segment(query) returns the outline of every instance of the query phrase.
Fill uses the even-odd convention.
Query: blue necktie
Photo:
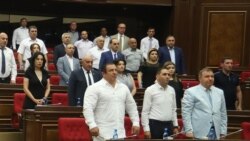
[[[153,48],[152,47],[152,38],[149,38],[149,49]]]
[[[4,74],[5,72],[5,57],[4,52],[4,48],[5,47],[1,48],[2,52],[2,64],[1,73]]]
[[[114,56],[114,60],[117,60],[117,54],[115,52]]]

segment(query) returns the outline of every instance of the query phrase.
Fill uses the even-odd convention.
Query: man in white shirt
[[[29,37],[25,39],[21,42],[17,52],[18,52],[18,61],[20,66],[20,70],[23,70],[24,68],[24,63],[27,59],[31,57],[30,45],[34,43],[35,43],[39,44],[40,48],[40,50],[45,56],[46,62],[49,62],[46,60],[48,60],[47,57],[47,53],[48,53],[45,45],[43,41],[42,40],[37,38],[37,27],[35,26],[30,26],[29,29]],[[47,67],[47,63],[46,64],[46,69]]]
[[[101,37],[97,37],[96,40],[96,45],[92,48],[89,50],[88,55],[89,53],[92,57],[93,61],[93,68],[99,70],[99,63],[101,58],[101,54],[106,51],[108,51],[108,49],[106,48],[104,48],[104,42],[105,42],[103,37],[99,36]]]
[[[16,28],[13,33],[12,42],[12,44],[13,50],[17,50],[22,40],[23,40],[29,37],[29,35],[27,25],[27,19],[25,18],[21,18],[20,21],[20,27]]]
[[[82,39],[75,42],[74,45],[77,49],[78,51],[78,56],[79,58],[83,58],[87,53],[89,50],[90,49],[93,47],[93,42],[88,39],[88,32],[86,31],[82,31],[81,33],[81,37]]]
[[[89,127],[90,133],[94,136],[93,139],[95,141],[109,139],[113,137],[114,130],[117,130],[118,138],[125,138],[124,119],[125,113],[125,109],[130,117],[133,124],[132,130],[133,134],[138,134],[140,129],[139,124],[139,117],[136,104],[127,86],[121,83],[116,80],[117,75],[116,66],[110,63],[103,66],[102,71],[103,75],[103,79],[96,83],[88,87],[85,93],[83,113],[87,123]]]
[[[105,49],[109,49],[109,47],[110,37],[106,34],[108,33],[107,28],[103,27],[102,27],[100,31],[100,36],[99,37],[103,37],[104,39],[104,44],[103,48]],[[98,36],[97,38],[95,38],[93,42],[94,42],[95,46],[97,43],[96,43]]]
[[[14,56],[13,51],[6,46],[8,42],[8,37],[6,33],[2,32],[0,34],[0,83],[9,83],[14,84],[16,83],[17,69],[17,68]]]
[[[167,129],[168,135],[170,135],[178,133],[178,127],[176,107],[176,101],[175,92],[174,88],[168,85],[170,72],[165,68],[161,68],[157,71],[156,78],[156,83],[147,88],[145,92],[143,104],[143,107],[141,115],[142,120],[142,124],[144,131],[145,138],[150,139],[150,138],[155,139],[163,139],[163,134],[166,127]]]
[[[65,49],[66,55],[64,56],[59,58],[57,62],[57,67],[58,73],[61,77],[59,84],[60,86],[64,86],[68,85],[70,75],[72,71],[80,68],[80,64],[78,59],[74,58],[73,56],[75,49],[74,45],[72,44],[67,44],[66,48]]]
[[[155,28],[151,27],[149,27],[147,33],[148,36],[143,38],[141,41],[140,48],[140,49],[143,53],[144,58],[147,60],[148,51],[152,48],[156,48],[158,51],[159,47],[159,42],[155,37],[154,39],[155,32]]]

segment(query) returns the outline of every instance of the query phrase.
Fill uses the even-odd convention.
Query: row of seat
[[[59,84],[61,77],[58,75],[51,75],[50,78],[50,84],[53,85],[59,85]],[[16,79],[16,84],[21,85],[23,84],[24,77],[22,76],[17,76]]]

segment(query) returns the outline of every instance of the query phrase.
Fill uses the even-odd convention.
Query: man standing
[[[89,50],[88,54],[90,54],[92,56],[93,60],[93,68],[97,70],[101,69],[99,67],[99,63],[101,58],[101,54],[104,52],[108,51],[108,49],[106,48],[104,48],[104,42],[105,42],[103,37],[99,36],[101,37],[97,37],[96,40],[96,45],[92,48]]]
[[[83,58],[87,53],[93,46],[93,42],[88,39],[88,32],[86,31],[82,31],[81,33],[81,37],[82,39],[75,42],[74,45],[77,49],[78,50],[78,54],[79,58]]]
[[[215,80],[214,85],[219,88],[221,88],[224,92],[225,99],[226,103],[227,110],[237,110],[241,111],[242,109],[242,94],[240,86],[239,78],[240,77],[233,73],[232,74],[233,63],[233,59],[229,57],[224,57],[221,62],[221,66],[222,70],[216,73],[215,74]]]
[[[79,59],[74,58],[73,56],[75,49],[74,45],[72,44],[68,44],[65,49],[66,55],[62,57],[59,58],[57,64],[58,73],[61,77],[59,84],[60,86],[64,86],[68,85],[70,75],[72,71],[80,68],[80,66]]]
[[[147,33],[148,36],[143,38],[141,41],[140,48],[140,49],[143,53],[143,55],[145,59],[146,60],[147,60],[148,52],[151,48],[156,48],[158,51],[159,47],[159,42],[155,37],[154,39],[155,32],[155,28],[151,27],[149,27]]]
[[[9,83],[14,84],[16,83],[17,69],[17,68],[14,56],[13,51],[6,46],[8,42],[8,37],[6,33],[2,32],[0,34],[0,67],[0,83]]]
[[[119,42],[116,38],[112,38],[110,41],[110,51],[103,52],[101,55],[101,57],[99,65],[99,69],[103,68],[101,67],[108,63],[112,63],[113,61],[119,59],[123,59],[124,61],[124,55],[118,51],[119,49]]]
[[[176,108],[177,110],[176,103],[175,90],[170,86],[168,84],[170,72],[165,68],[161,68],[157,71],[156,78],[156,83],[147,88],[145,92],[143,103],[143,107],[141,115],[142,117],[142,123],[145,137],[148,139],[152,138],[153,139],[163,139],[164,128],[168,128],[168,135],[170,135],[178,133],[178,126]]]
[[[128,43],[129,37],[125,35],[126,27],[125,23],[121,23],[117,25],[119,26],[117,28],[118,33],[116,34],[111,36],[111,39],[116,38],[119,42],[119,51],[122,51],[128,48]]]
[[[128,42],[129,46],[130,47],[126,49],[121,53],[125,56],[126,64],[126,71],[132,73],[136,73],[139,69],[140,66],[143,62],[144,61],[142,52],[140,51],[142,50],[137,49],[137,40],[134,38],[130,38]]]
[[[175,40],[174,36],[170,35],[166,37],[166,46],[160,47],[159,50],[159,62],[162,66],[166,61],[170,61],[174,63],[176,67],[176,72],[179,74],[184,74],[186,73],[185,68],[183,52],[181,48],[175,46]]]
[[[108,32],[106,27],[102,27],[100,31],[100,36],[94,39],[94,44],[98,44],[96,43],[97,39],[97,38],[101,37],[104,38],[104,44],[103,48],[105,49],[109,49],[109,47],[110,37],[106,34],[108,34]]]
[[[78,39],[79,41],[79,36],[80,38],[79,33],[77,30],[77,22],[76,21],[72,21],[69,26],[69,31],[68,32],[71,36],[71,43],[74,44]]]
[[[16,28],[13,33],[12,42],[13,50],[17,50],[18,49],[21,42],[23,40],[29,37],[29,34],[27,26],[27,19],[25,18],[21,18],[20,21],[20,27]]]
[[[21,71],[22,70],[24,69],[24,63],[27,59],[31,57],[31,53],[30,46],[31,44],[35,43],[39,44],[40,48],[40,51],[45,55],[46,63],[47,61],[48,63],[47,54],[48,53],[44,43],[42,40],[37,38],[38,30],[37,32],[37,27],[35,26],[30,26],[29,29],[29,37],[25,39],[21,42],[17,52],[18,52],[18,59]],[[47,67],[47,63],[46,64]]]
[[[121,83],[116,80],[117,75],[116,66],[113,64],[106,64],[102,69],[103,79],[89,87],[87,89],[85,93],[83,114],[89,127],[90,132],[92,135],[94,141],[101,140],[110,139],[114,136],[114,132],[116,129],[119,138],[125,138],[124,119],[125,113],[125,109],[130,117],[133,124],[132,130],[133,134],[139,134],[139,117],[136,104],[127,86]]]
[[[63,33],[61,39],[62,37],[62,43],[58,45],[54,48],[54,63],[56,66],[58,58],[62,57],[66,54],[65,49],[67,45],[71,43],[71,35],[68,33]],[[73,56],[78,59],[78,53],[76,47],[75,49],[74,54]]]
[[[213,86],[214,80],[214,75],[212,70],[208,68],[203,68],[199,73],[199,77],[200,85],[195,86],[190,88],[185,91],[184,96],[182,100],[182,116],[184,125],[184,129],[187,137],[193,138],[202,139],[208,138],[210,140],[214,140],[219,139],[223,137],[227,134],[227,114],[224,96],[223,91]]]
[[[69,105],[72,106],[76,106],[78,98],[80,98],[81,105],[83,104],[83,100],[85,91],[87,88],[89,86],[98,81],[102,78],[101,73],[98,71],[92,69],[93,60],[91,56],[89,55],[87,55],[82,58],[82,68],[72,71],[72,72],[69,79],[68,93],[69,99]]]

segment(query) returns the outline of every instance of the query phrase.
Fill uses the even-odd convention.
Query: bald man
[[[83,105],[83,101],[85,90],[86,92],[87,87],[100,80],[102,77],[101,73],[99,71],[92,69],[93,61],[92,57],[89,55],[87,55],[82,58],[82,68],[72,71],[72,72],[69,79],[69,85],[68,89],[69,103],[70,106],[76,106],[77,104],[77,99],[80,98],[81,104],[82,105]]]
[[[16,83],[17,69],[15,60],[14,55],[12,50],[7,47],[8,39],[8,35],[6,33],[2,32],[0,34],[0,83],[10,83],[14,84]]]

